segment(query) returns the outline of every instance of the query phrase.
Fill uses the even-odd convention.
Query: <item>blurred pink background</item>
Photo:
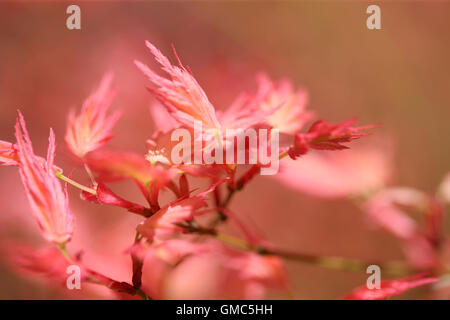
[[[388,140],[395,147],[393,185],[407,185],[432,193],[450,166],[450,82],[448,78],[450,67],[450,3],[408,2],[379,2],[382,14],[382,31],[371,31],[366,28],[366,2],[329,1],[317,3],[313,1],[259,2],[176,2],[81,2],[82,30],[69,31],[65,25],[67,4],[54,2],[1,2],[0,7],[0,140],[14,141],[13,128],[18,107],[23,111],[37,154],[45,155],[49,126],[54,128],[58,142],[57,163],[69,172],[73,166],[63,140],[68,110],[72,107],[78,108],[106,71],[114,71],[117,95],[112,109],[123,109],[123,116],[114,130],[116,136],[107,146],[145,153],[145,141],[152,133],[153,123],[148,109],[152,98],[145,89],[146,81],[133,64],[135,58],[152,65],[152,58],[143,44],[149,39],[172,59],[170,44],[174,44],[183,63],[189,66],[217,109],[225,109],[240,92],[255,90],[255,75],[263,70],[274,78],[287,77],[297,86],[306,88],[310,97],[308,108],[317,112],[320,118],[337,121],[356,116],[363,123],[382,123],[373,136]],[[301,194],[268,177],[259,177],[234,199],[231,208],[252,222],[276,245],[305,252],[365,259],[402,259],[402,254],[397,241],[381,231],[368,227],[360,210],[345,201],[326,201]],[[85,244],[87,261],[90,254],[99,253],[104,259],[99,269],[119,260],[132,264],[123,252],[133,240],[135,226],[139,220],[118,208],[94,206],[79,199],[78,191],[71,189],[71,207],[78,218],[75,242]],[[24,239],[41,243],[40,237],[26,201],[17,169],[1,167],[0,171],[1,239]],[[338,298],[366,281],[366,275],[323,269],[290,261],[288,269],[295,299]],[[2,263],[0,267],[0,299],[55,298],[54,291],[18,276]],[[123,195],[141,203],[140,195],[130,182],[114,186]],[[129,270],[111,270],[110,276],[129,277]],[[113,240],[97,230],[115,230]]]

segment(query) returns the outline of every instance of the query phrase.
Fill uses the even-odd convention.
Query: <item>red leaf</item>
[[[406,291],[416,287],[432,283],[437,281],[438,279],[434,277],[426,277],[425,278],[426,274],[420,274],[409,277],[393,280],[381,281],[381,289],[370,289],[365,286],[360,287],[355,289],[351,293],[344,297],[345,300],[384,300],[389,298],[395,296],[402,294]]]
[[[126,200],[118,196],[111,191],[107,186],[102,183],[99,183],[96,190],[98,194],[94,195],[83,191],[81,194],[82,199],[85,200],[95,202],[101,204],[116,206],[124,208],[131,212],[147,217],[151,215],[152,213],[150,209],[143,206]]]
[[[339,150],[348,149],[348,147],[342,144],[368,135],[368,133],[358,133],[363,130],[375,127],[374,125],[363,126],[357,127],[353,127],[357,120],[355,119],[349,119],[349,120],[335,124],[331,124],[323,120],[316,121],[310,128],[307,133],[295,135],[294,145],[289,148],[288,153],[291,158],[295,159],[300,156],[306,154],[310,148],[321,150]]]

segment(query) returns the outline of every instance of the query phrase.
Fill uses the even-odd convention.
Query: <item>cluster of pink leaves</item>
[[[169,138],[171,130],[178,128],[194,129],[194,121],[200,121],[205,129],[215,130],[259,128],[278,129],[289,141],[280,151],[279,159],[289,156],[280,174],[276,178],[301,191],[328,198],[365,196],[363,207],[371,221],[403,240],[409,263],[418,270],[436,273],[440,267],[439,252],[448,241],[440,231],[444,203],[450,199],[449,178],[442,186],[438,197],[427,196],[416,191],[383,188],[388,176],[385,165],[376,152],[345,153],[335,152],[322,156],[310,150],[340,150],[348,148],[345,144],[368,134],[361,132],[373,126],[356,127],[353,119],[334,124],[321,120],[315,122],[305,131],[305,127],[315,116],[306,109],[308,95],[302,90],[295,91],[286,79],[277,84],[264,75],[258,78],[259,87],[255,95],[243,94],[224,112],[217,111],[190,71],[180,63],[176,67],[150,42],[145,43],[168,78],[162,77],[140,61],[136,65],[150,81],[149,91],[160,101],[150,109],[158,129],[147,142],[148,150],[146,156],[128,152],[100,150],[112,136],[112,130],[120,114],[106,115],[114,94],[111,87],[112,75],[105,76],[98,89],[87,98],[79,114],[70,112],[65,140],[71,152],[82,161],[92,182],[92,186],[82,186],[64,176],[62,170],[54,165],[55,137],[51,130],[47,159],[36,156],[21,112],[16,123],[16,144],[0,141],[0,161],[5,165],[18,167],[33,214],[45,239],[57,248],[32,249],[11,245],[8,252],[20,266],[20,270],[41,274],[64,281],[66,265],[77,263],[82,267],[83,281],[101,284],[118,292],[147,298],[230,298],[239,299],[262,298],[269,289],[287,290],[289,286],[282,258],[261,248],[274,247],[239,220],[239,216],[226,208],[234,193],[244,188],[260,170],[260,165],[186,164],[176,165],[170,162],[170,151],[173,145]],[[58,177],[82,189],[81,198],[94,203],[120,207],[140,216],[144,219],[136,228],[136,239],[126,252],[132,257],[132,283],[114,280],[84,266],[81,256],[70,257],[65,249],[74,231],[74,216],[70,210],[67,193],[62,187]],[[363,288],[355,290],[348,298],[383,299],[400,294],[413,287],[434,282],[435,278],[419,275],[420,279],[408,278],[382,282],[382,290],[372,293]],[[134,180],[149,205],[142,205],[127,200],[114,193],[106,184],[125,179]],[[426,226],[423,230],[399,207],[399,203],[426,212]],[[217,227],[228,222],[242,232],[243,240],[221,234]],[[190,188],[188,176],[200,177],[211,184],[206,190],[199,192]],[[166,190],[171,191],[176,199],[163,205],[159,195]],[[179,284],[173,293],[167,284],[175,281]],[[191,288],[185,295],[184,288]]]

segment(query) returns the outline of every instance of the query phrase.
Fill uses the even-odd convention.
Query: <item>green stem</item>
[[[220,233],[215,234],[215,236],[217,239],[225,243],[231,244],[232,245],[243,250],[254,250],[253,246],[250,244],[238,238],[226,234]]]
[[[287,155],[288,157],[288,152],[287,151],[285,152],[279,156],[279,160],[280,160],[286,157]]]
[[[143,300],[152,300],[151,297],[148,296],[145,292],[140,289],[138,289],[137,291],[136,289],[136,294],[140,296]]]
[[[83,191],[96,195],[96,190],[85,186],[65,176],[60,172],[55,172],[55,175],[60,179],[74,186]]]
[[[92,185],[96,187],[97,185],[97,183],[91,170],[86,162],[85,161],[84,166],[85,170],[87,173],[92,183]]]
[[[69,263],[73,264],[74,262],[67,250],[66,245],[66,243],[62,243],[58,245],[60,246],[58,247],[61,253],[66,259]]]
[[[212,235],[222,242],[229,244],[242,250],[252,251],[262,255],[274,255],[289,260],[310,264],[324,268],[344,271],[361,272],[366,272],[368,265],[378,265],[382,269],[384,274],[395,276],[399,276],[409,274],[413,272],[404,262],[393,262],[385,263],[373,261],[369,262],[353,259],[330,256],[319,256],[289,251],[276,248],[265,248],[267,247],[253,245],[239,238],[226,234],[214,232],[214,230],[200,228],[196,229],[191,226],[189,231],[207,235]]]
[[[371,262],[332,256],[318,256],[307,254],[293,252],[277,249],[269,249],[259,248],[261,254],[275,255],[290,260],[313,264],[319,267],[337,270],[357,272],[366,272],[368,266],[373,265],[378,265],[384,274],[395,276],[399,276],[412,273],[413,271],[404,263],[399,261],[386,263],[373,261]]]

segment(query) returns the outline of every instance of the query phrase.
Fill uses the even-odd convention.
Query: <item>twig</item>
[[[394,275],[402,275],[409,274],[413,272],[404,262],[391,262],[385,263],[373,261],[369,262],[353,259],[331,256],[320,256],[309,254],[294,252],[277,248],[269,248],[257,245],[253,245],[239,238],[226,234],[217,232],[213,229],[196,227],[191,224],[188,226],[183,226],[190,232],[207,235],[211,235],[223,242],[231,245],[243,250],[251,251],[263,255],[274,255],[289,260],[311,264],[319,267],[337,270],[359,272],[366,272],[368,266],[374,264],[380,266],[385,274]]]
[[[95,189],[87,187],[65,176],[60,172],[58,171],[59,172],[55,172],[56,177],[64,181],[81,190],[92,194],[95,195],[97,194]]]

